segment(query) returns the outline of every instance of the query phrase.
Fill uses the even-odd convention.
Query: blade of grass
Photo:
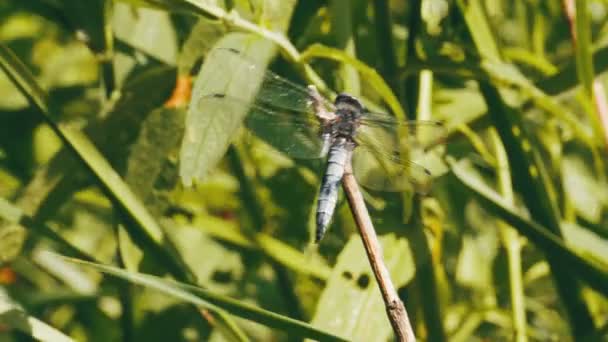
[[[445,341],[446,337],[439,292],[438,274],[440,265],[434,256],[424,231],[425,227],[421,215],[421,208],[422,196],[416,195],[410,200],[405,193],[402,197],[404,204],[411,204],[411,208],[403,208],[405,218],[411,215],[412,229],[408,229],[409,237],[411,241],[413,253],[417,267],[415,280],[417,296],[417,300],[421,303],[421,309],[429,341]],[[418,99],[415,107],[418,120],[431,120],[432,104],[432,93],[433,73],[428,70],[422,70],[415,84],[420,85],[417,92]]]
[[[523,342],[527,341],[526,326],[526,315],[524,299],[521,252],[522,244],[518,232],[502,221],[499,222],[501,239],[507,254],[507,258],[509,274],[509,283],[514,340],[518,342]],[[492,128],[491,133],[491,138],[493,142],[496,159],[496,167],[498,178],[498,187],[502,196],[509,205],[513,206],[515,202],[515,197],[512,186],[511,177],[507,154],[496,130]]]
[[[155,254],[166,266],[168,271],[179,279],[194,281],[194,277],[185,264],[173,250],[169,241],[165,238],[161,228],[116,172],[87,137],[81,131],[58,124],[53,118],[47,105],[46,95],[29,71],[15,55],[5,45],[0,45],[0,66],[14,83],[37,110],[35,112],[50,126],[63,142],[95,176],[99,182],[107,191],[110,196],[134,223],[128,225],[132,231],[152,246],[152,250]]]
[[[151,288],[200,307],[215,311],[223,310],[236,316],[262,324],[272,328],[279,329],[300,337],[326,341],[345,341],[344,339],[315,328],[306,323],[262,309],[256,307],[225,296],[218,295],[202,288],[140,273],[130,272],[118,268],[71,258],[62,257],[71,262],[93,268],[99,271],[119,278],[134,284]]]
[[[518,165],[513,170],[513,176],[516,189],[522,194],[524,202],[529,209],[533,218],[545,226],[554,234],[561,237],[558,210],[550,196],[546,171],[535,149],[533,149],[521,122],[520,116],[509,109],[502,99],[497,89],[493,86],[485,82],[481,82],[480,89],[486,100],[491,116],[508,152],[509,161],[510,165]],[[551,268],[560,297],[563,302],[571,322],[574,336],[581,337],[595,330],[590,313],[583,299],[580,284],[563,269],[557,257],[548,251],[546,256]]]
[[[486,102],[490,116],[503,142],[508,153],[509,164],[518,166],[513,168],[512,175],[516,189],[522,194],[524,202],[529,209],[533,218],[549,229],[554,234],[561,237],[559,222],[559,212],[550,194],[554,192],[550,185],[546,171],[537,152],[532,146],[522,124],[521,116],[513,110],[507,106],[497,88],[492,84],[486,81],[479,81],[480,90]],[[567,271],[563,269],[557,255],[547,251],[545,255],[551,267],[554,282],[570,321],[572,332],[575,338],[582,338],[588,334],[593,333],[595,329],[590,312],[582,296],[581,288],[577,279],[573,279]],[[458,6],[468,26],[468,34],[475,44],[478,53],[482,56],[487,56],[494,61],[500,61],[500,57],[485,17],[481,12],[474,9],[479,6],[479,0],[467,1],[458,0]]]
[[[605,296],[608,296],[608,265],[600,264],[593,260],[581,256],[567,246],[556,236],[550,233],[548,228],[538,222],[526,218],[521,210],[516,209],[507,203],[500,195],[469,176],[471,172],[465,164],[448,159],[453,175],[482,205],[515,229],[546,253],[556,256],[561,266],[585,282],[591,287]]]
[[[93,174],[112,199],[130,222],[125,226],[138,242],[143,244],[150,252],[164,264],[169,272],[178,279],[192,283],[196,282],[195,276],[176,251],[174,245],[165,235],[160,226],[107,161],[86,136],[80,131],[59,125],[51,116],[46,100],[46,95],[26,68],[16,56],[5,45],[0,45],[0,66],[14,83],[24,94],[35,108],[44,121],[48,123],[63,142]],[[233,335],[237,337],[244,335],[232,320],[220,310],[217,314],[222,326],[226,328]]]
[[[603,86],[599,80],[594,80],[593,59],[592,50],[591,27],[588,4],[586,0],[582,0],[574,2],[570,0],[563,0],[563,4],[570,27],[571,37],[575,50],[576,68],[579,81],[583,84],[584,102],[588,104],[582,106],[588,108],[587,112],[598,142],[608,149],[608,128],[605,124],[606,120],[606,103],[604,98]],[[591,103],[595,103],[595,107],[592,106]],[[599,166],[598,170],[604,169]]]

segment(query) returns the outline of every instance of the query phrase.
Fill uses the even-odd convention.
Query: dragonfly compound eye
[[[342,93],[337,96],[335,100],[335,105],[338,110],[345,110],[351,112],[362,112],[364,108],[360,101],[354,97],[348,94]]]

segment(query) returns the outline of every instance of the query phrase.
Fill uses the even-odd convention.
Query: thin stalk
[[[503,245],[506,250],[507,256],[510,285],[511,310],[513,325],[513,340],[517,342],[527,342],[525,308],[523,283],[521,263],[521,239],[517,231],[503,221],[499,221],[498,224]],[[498,178],[498,186],[501,194],[506,203],[515,207],[515,200],[512,185],[509,164],[507,155],[501,140],[495,129],[490,130],[494,148]]]
[[[103,85],[106,99],[110,98],[116,86],[113,58],[114,52],[114,37],[112,24],[113,6],[113,2],[109,1],[103,1],[103,28],[105,48],[100,60],[101,64],[102,85]]]
[[[577,69],[577,73],[582,84],[585,94],[595,106],[593,110],[589,113],[592,126],[598,139],[600,138],[607,152],[608,150],[608,108],[602,83],[599,79],[594,79],[594,74],[593,55],[591,49],[591,43],[590,22],[588,13],[586,0],[580,0],[578,3],[571,0],[562,0],[563,8],[568,20],[572,43],[576,52]]]
[[[416,40],[421,24],[421,4],[422,0],[414,0],[410,2],[410,13],[408,23],[406,23],[408,30],[408,35],[405,66],[407,67],[412,63],[416,62],[417,59],[415,47]],[[414,119],[418,94],[418,78],[416,74],[405,78],[402,88],[405,94],[400,94],[401,102],[406,104],[404,106],[409,119]]]
[[[437,272],[441,272],[441,265],[431,252],[428,239],[424,233],[424,226],[422,222],[420,208],[422,198],[417,195],[412,198],[411,207],[412,226],[414,227],[411,231],[410,240],[413,245],[412,252],[417,265],[415,282],[426,328],[428,341],[447,341],[441,313],[441,307]],[[418,99],[416,105],[417,120],[427,120],[431,119],[432,109],[432,95],[433,73],[429,70],[422,70],[419,75],[418,82],[419,86],[418,93]],[[424,140],[426,138],[418,135],[418,139]],[[431,260],[431,262],[423,262],[427,260]],[[420,132],[415,133],[420,135]]]
[[[399,82],[398,69],[392,32],[392,19],[390,14],[389,1],[387,0],[373,0],[374,12],[374,25],[376,29],[376,42],[381,73],[383,78],[387,79],[389,84],[397,94],[401,94]]]
[[[443,323],[441,308],[439,287],[437,281],[437,272],[439,268],[432,255],[427,238],[424,232],[422,221],[420,215],[420,206],[421,198],[416,195],[412,201],[412,220],[411,224],[414,228],[409,233],[409,238],[412,251],[416,266],[416,272],[415,283],[421,310],[427,334],[427,341],[437,342],[448,341]]]
[[[342,185],[352,212],[371,266],[382,295],[389,320],[393,328],[395,335],[399,341],[404,341],[411,342],[416,340],[405,306],[399,297],[383,259],[382,248],[377,237],[370,217],[364,202],[364,200],[357,183],[352,173],[352,167],[349,156],[345,169],[345,173],[342,180]]]
[[[523,128],[521,121],[521,117],[515,114],[513,109],[507,106],[497,89],[493,85],[480,81],[480,89],[488,107],[494,109],[489,112],[501,137],[508,151],[508,158],[511,165],[518,165],[512,171],[513,180],[517,190],[522,194],[522,198],[534,219],[549,229],[552,233],[561,238],[562,234],[559,222],[559,214],[557,206],[552,200],[550,193],[554,191],[548,179],[547,171],[536,150],[526,148],[530,143],[527,133]],[[550,265],[556,288],[567,312],[574,339],[582,339],[595,330],[591,314],[583,297],[581,285],[578,279],[572,277],[570,270],[564,268],[558,256],[546,250],[545,256]]]

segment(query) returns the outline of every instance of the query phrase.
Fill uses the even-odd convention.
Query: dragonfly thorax
[[[360,120],[365,110],[359,100],[347,94],[338,94],[334,102],[336,118],[332,126],[332,132],[335,137],[341,136],[346,137],[351,139],[355,137],[356,131],[360,124]]]

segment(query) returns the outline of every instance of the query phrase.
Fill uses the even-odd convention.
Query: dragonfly
[[[415,191],[425,193],[428,189],[433,174],[427,169],[412,159],[412,147],[420,144],[417,138],[423,136],[437,142],[446,133],[441,121],[400,121],[389,114],[368,110],[358,98],[344,93],[337,95],[333,102],[321,95],[314,86],[303,86],[283,78],[255,62],[238,49],[230,48],[215,48],[207,58],[216,58],[232,69],[232,73],[245,80],[262,80],[251,85],[241,85],[238,91],[222,88],[205,90],[194,99],[198,111],[221,107],[224,113],[234,111],[246,113],[243,120],[247,129],[246,140],[262,139],[267,144],[294,158],[327,158],[326,170],[323,176],[317,201],[315,242],[319,243],[331,222],[338,198],[339,186],[343,177],[347,163],[351,163],[353,173],[358,183],[370,190],[387,191]],[[223,77],[227,70],[217,70],[218,77]]]

